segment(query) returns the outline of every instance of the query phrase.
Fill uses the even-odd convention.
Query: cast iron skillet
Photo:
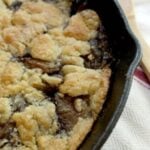
[[[127,100],[131,85],[134,71],[138,64],[140,60],[141,56],[140,47],[137,40],[136,39],[132,33],[130,29],[126,19],[117,1],[115,0],[89,0],[87,7],[88,8],[94,9],[101,17],[103,21],[105,27],[108,34],[112,50],[113,55],[117,61],[113,67],[113,74],[112,76],[110,88],[106,102],[102,111],[98,119],[94,125],[93,128],[85,140],[82,144],[79,149],[82,150],[99,150],[105,142],[108,137],[112,131],[118,120],[122,112],[124,107]]]

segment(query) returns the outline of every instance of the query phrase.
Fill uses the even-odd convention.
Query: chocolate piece
[[[10,7],[10,9],[16,11],[21,7],[22,3],[22,2],[19,1],[15,1],[15,3],[14,1]]]
[[[13,107],[11,108],[13,108],[13,112],[21,112],[30,104],[28,103],[23,99],[19,101],[14,101],[13,105],[12,103]]]
[[[23,57],[25,58],[21,58],[21,61],[27,66],[32,69],[33,68],[38,68],[43,69],[41,70],[45,73],[52,74],[50,73],[55,73],[59,71],[60,71],[61,65],[61,64],[62,63],[58,62],[54,63],[56,62],[52,63],[48,62],[35,59],[34,59],[30,57]]]
[[[106,34],[103,26],[101,25],[100,29],[98,30],[100,31],[98,35],[97,39],[93,39],[90,41],[92,53],[92,57],[94,58],[90,59],[89,60],[88,56],[84,57],[85,59],[85,65],[87,68],[98,69],[103,68],[107,65],[110,65],[112,60],[112,57],[110,48],[108,42],[108,38]]]
[[[58,116],[59,118],[61,129],[63,129],[67,131],[70,131],[77,122],[78,120],[79,115],[74,108],[73,103],[73,102],[72,98],[68,96],[62,97],[61,97],[58,95],[56,95],[55,98],[56,107]]]
[[[43,0],[43,1],[48,3],[51,2],[56,2],[56,0]]]
[[[16,145],[16,147],[18,143],[19,145],[18,133],[15,127],[16,127],[15,123],[10,121],[5,124],[1,125],[0,126],[0,137],[1,141],[3,139],[7,140],[6,141],[3,146],[2,144],[1,147],[1,148],[6,144],[8,144],[12,146],[12,147]]]
[[[83,117],[82,118],[89,116],[87,117],[91,116],[91,112],[89,108],[87,107],[88,103],[88,101],[89,97],[88,99],[86,96],[81,97],[81,98],[84,102],[86,104],[81,112],[77,112],[77,111],[74,106],[74,102],[76,98],[73,98],[69,96],[65,95],[66,96],[61,96],[57,94],[55,96],[55,101],[57,113],[59,118],[60,126],[61,129],[59,130],[63,130],[63,129],[67,131],[70,131],[74,126],[77,122],[79,117]]]

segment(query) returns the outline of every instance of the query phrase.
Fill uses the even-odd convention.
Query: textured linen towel
[[[125,108],[123,113],[111,135],[103,147],[102,150],[150,150],[150,84],[140,67],[139,66],[135,72],[135,73],[133,82],[129,97]],[[136,13],[137,21],[142,32],[149,45],[150,41],[150,0],[135,0],[136,8]]]

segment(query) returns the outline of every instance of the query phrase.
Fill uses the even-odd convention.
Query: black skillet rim
[[[123,111],[127,101],[129,94],[132,83],[133,78],[133,74],[135,70],[140,62],[142,56],[141,49],[140,45],[137,39],[133,33],[130,27],[126,17],[118,1],[119,0],[113,0],[114,4],[116,5],[120,16],[123,21],[126,28],[126,30],[135,43],[136,47],[135,57],[130,65],[126,75],[127,77],[125,84],[124,90],[117,107],[113,115],[113,116],[109,122],[107,126],[105,131],[103,133],[99,138],[96,144],[94,145],[93,150],[99,150],[104,144],[112,132],[120,117]]]

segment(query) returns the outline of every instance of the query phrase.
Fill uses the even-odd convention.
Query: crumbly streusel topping
[[[103,67],[107,64],[107,60],[103,61],[102,54],[108,50],[108,45],[106,36],[103,31],[103,27],[100,19],[97,13],[91,9],[84,10],[70,17],[70,10],[71,2],[67,0],[2,0],[0,2],[0,88],[0,149],[7,150],[73,150],[77,148],[89,131],[101,108],[106,96],[109,85],[109,79],[111,72],[109,67]],[[97,33],[99,29],[100,34]]]

